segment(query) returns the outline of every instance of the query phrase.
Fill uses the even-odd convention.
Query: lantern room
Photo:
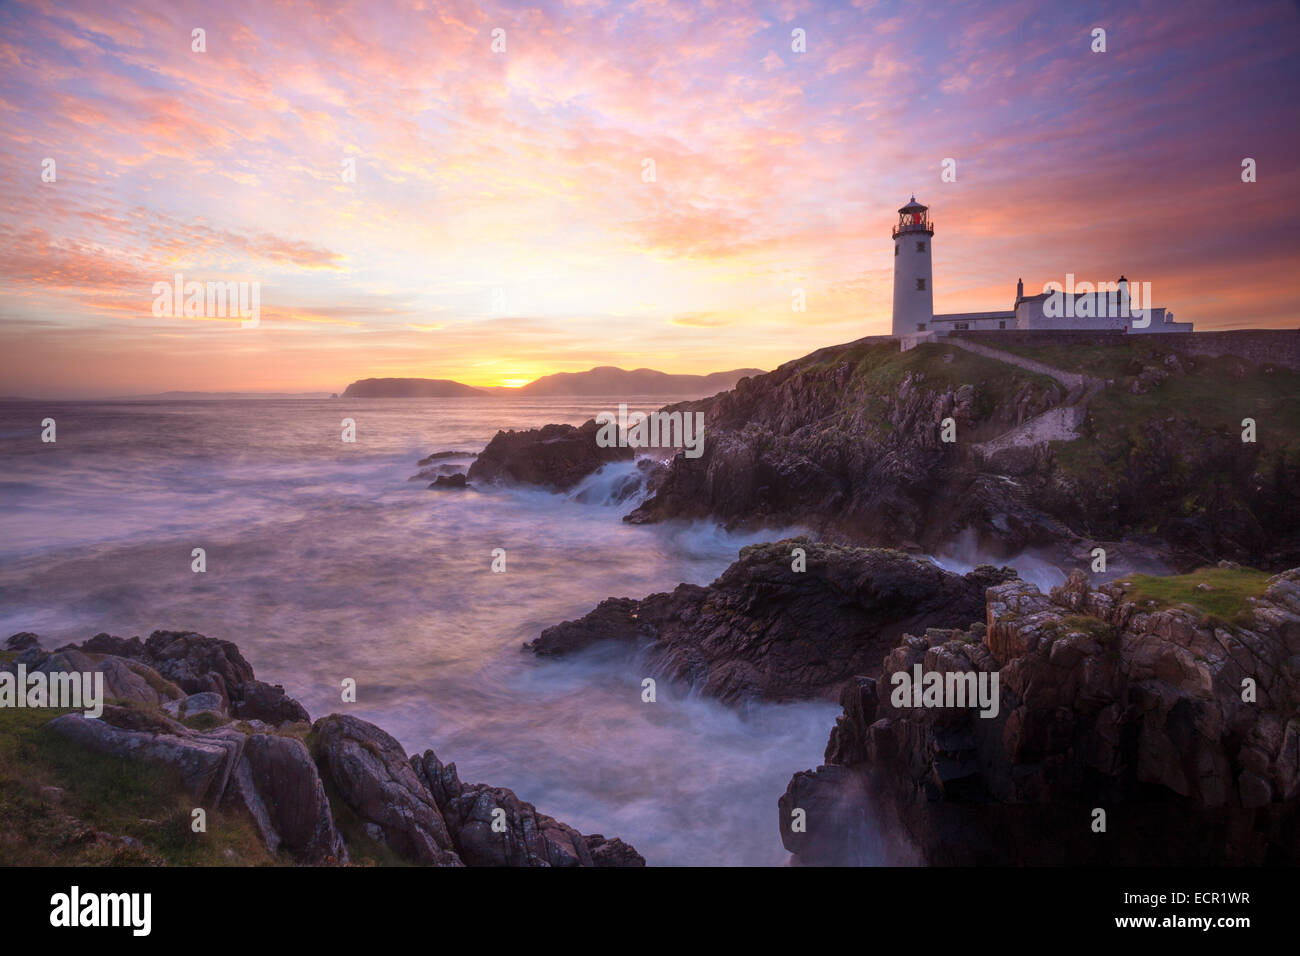
[[[913,195],[909,203],[899,209],[899,220],[893,231],[893,238],[897,239],[899,235],[906,233],[921,233],[929,235],[933,235],[933,224],[928,215],[928,207],[916,201]]]

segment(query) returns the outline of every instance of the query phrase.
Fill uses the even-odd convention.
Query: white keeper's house
[[[1015,302],[1010,310],[937,315],[933,313],[932,245],[935,227],[926,207],[914,198],[899,210],[899,219],[892,232],[894,247],[894,275],[892,336],[917,341],[961,331],[990,330],[1078,330],[1141,333],[1191,332],[1193,323],[1173,321],[1173,314],[1150,304],[1150,283],[1134,284],[1134,295],[1130,298],[1129,281],[1122,275],[1116,282],[1102,282],[1094,289],[1090,283],[1074,284],[1072,275],[1053,285],[1054,291],[1025,297],[1023,279],[1017,282]]]

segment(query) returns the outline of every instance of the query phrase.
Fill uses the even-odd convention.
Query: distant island
[[[646,368],[629,371],[609,365],[576,373],[557,373],[542,377],[519,388],[497,387],[477,388],[449,380],[413,378],[370,378],[351,383],[342,394],[346,398],[482,397],[508,393],[535,396],[561,396],[630,395],[689,397],[710,395],[732,388],[742,377],[763,374],[760,369],[739,369],[702,375],[686,374],[670,374]]]
[[[342,394],[342,398],[417,398],[440,397],[486,397],[488,392],[450,380],[411,378],[368,378],[350,384]]]
[[[662,396],[709,395],[732,388],[743,377],[763,374],[762,370],[751,368],[717,372],[705,375],[681,374],[670,374],[646,368],[629,371],[617,367],[603,366],[577,373],[557,373],[542,377],[516,390],[523,394],[552,396],[575,395],[606,395],[617,394]]]

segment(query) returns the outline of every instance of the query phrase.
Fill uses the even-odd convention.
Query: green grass
[[[1070,372],[1080,373],[1103,379],[1118,379],[1139,374],[1144,366],[1151,365],[1163,368],[1164,356],[1170,353],[1169,347],[1141,336],[1134,336],[1111,345],[1049,343],[1032,345],[995,343],[993,347]],[[1180,355],[1180,359],[1186,364],[1186,359]]]
[[[925,385],[943,390],[950,387],[955,389],[967,384],[975,385],[994,402],[1011,399],[1027,384],[1043,391],[1061,388],[1051,377],[1029,371],[952,346],[935,343],[925,343],[905,352],[895,353],[888,362],[875,362],[868,366],[860,366],[859,373],[865,373],[870,384],[893,390],[908,373],[924,376]]]
[[[1196,511],[1191,499],[1206,500],[1205,484],[1221,471],[1208,461],[1197,463],[1197,455],[1208,453],[1211,440],[1223,449],[1240,448],[1242,455],[1259,453],[1270,466],[1280,456],[1290,462],[1300,456],[1300,373],[1279,369],[1266,373],[1256,368],[1243,371],[1237,359],[1199,358],[1190,373],[1172,375],[1145,393],[1135,395],[1127,389],[1131,378],[1101,390],[1092,400],[1082,438],[1051,444],[1056,463],[1067,474],[1091,484],[1117,481],[1130,466],[1148,459],[1158,463],[1162,439],[1169,433],[1179,434],[1178,445],[1187,450],[1167,473],[1177,481],[1189,503],[1183,514]],[[1242,420],[1248,417],[1257,421],[1256,445],[1241,444]]]
[[[92,753],[48,729],[49,720],[69,711],[49,709],[0,708],[0,865],[44,866],[55,865],[261,865],[282,862],[266,850],[250,821],[238,814],[207,806],[207,833],[191,832],[191,812],[195,805],[184,793],[174,772],[138,761],[120,759]],[[123,847],[95,837],[95,831],[135,838],[141,847]],[[64,792],[57,801],[42,790],[55,786]]]
[[[1212,623],[1239,626],[1247,622],[1251,606],[1246,599],[1262,595],[1270,575],[1266,572],[1250,568],[1227,568],[1209,567],[1188,574],[1162,577],[1145,575],[1134,575],[1124,579],[1125,598],[1142,606],[1151,600],[1161,609],[1186,603],[1197,609]],[[1197,585],[1207,585],[1210,590],[1198,590]]]

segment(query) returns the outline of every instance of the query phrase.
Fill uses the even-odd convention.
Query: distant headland
[[[449,380],[412,378],[370,378],[351,383],[342,394],[343,398],[486,397],[505,393],[535,396],[643,395],[648,396],[703,396],[730,389],[742,378],[763,373],[760,369],[738,369],[701,375],[689,374],[671,374],[646,368],[627,370],[611,366],[601,366],[583,372],[546,375],[518,388],[491,387],[479,388]]]

